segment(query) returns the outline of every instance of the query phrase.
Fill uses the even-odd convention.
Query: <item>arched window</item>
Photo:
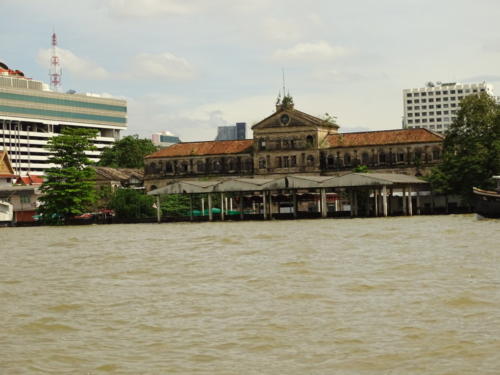
[[[218,159],[214,159],[212,162],[212,170],[215,172],[220,172],[222,169],[222,164],[220,160]]]
[[[282,168],[282,158],[278,156],[278,157],[275,158],[275,162],[276,168]]]
[[[327,166],[330,168],[334,166],[334,159],[333,155],[328,155],[327,160]]]
[[[439,148],[435,147],[436,148],[433,148],[432,152],[432,156],[433,160],[439,160],[441,157],[441,150]]]
[[[262,150],[266,150],[266,140],[264,138],[260,138],[259,141],[259,149]]]
[[[173,168],[172,163],[168,161],[168,162],[165,163],[165,173],[171,173],[173,172]]]
[[[421,148],[417,148],[416,150],[415,148],[414,156],[414,160],[423,161],[423,152]]]
[[[180,173],[186,173],[188,169],[188,163],[185,161],[180,161],[178,164],[178,169]]]
[[[314,137],[310,135],[306,137],[306,143],[307,147],[312,147],[314,144]]]
[[[405,151],[401,149],[398,149],[397,152],[397,157],[396,161],[399,163],[403,163],[405,161],[406,155]]]
[[[265,169],[266,167],[266,159],[264,158],[260,158],[259,161],[259,169]]]
[[[235,163],[233,158],[229,158],[227,161],[227,170],[232,171],[235,169]]]
[[[246,159],[245,159],[243,163],[244,167],[244,169],[248,171],[252,170],[253,165],[252,167],[253,162],[252,164],[252,159],[248,158]]]
[[[314,166],[314,156],[310,155],[308,155],[307,158],[307,166]]]
[[[344,156],[344,161],[345,165],[350,165],[351,163],[351,155],[349,153],[345,153]]]
[[[198,160],[196,164],[196,166],[197,172],[205,172],[205,164],[203,160]]]
[[[367,165],[370,163],[370,157],[368,152],[363,152],[361,158],[362,164]]]
[[[387,156],[385,152],[384,151],[380,151],[379,154],[379,163],[384,164],[387,162]]]

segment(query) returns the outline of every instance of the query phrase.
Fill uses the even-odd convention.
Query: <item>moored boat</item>
[[[12,225],[13,219],[13,205],[8,202],[0,200],[0,226],[7,226]]]
[[[493,179],[495,179],[497,183],[497,187],[496,190],[485,190],[477,188],[473,188],[474,198],[474,212],[484,217],[493,218],[500,218],[500,176],[494,176]]]

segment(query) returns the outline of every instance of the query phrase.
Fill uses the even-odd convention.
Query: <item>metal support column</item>
[[[357,218],[358,214],[358,198],[357,193],[354,189],[353,195],[354,193],[354,214]]]
[[[327,211],[326,194],[326,190],[325,188],[321,188],[320,190],[321,196],[321,216],[322,218],[326,218],[327,216]]]
[[[354,217],[354,196],[352,188],[351,190],[350,188],[349,193],[350,212],[350,216],[353,217]]]
[[[224,213],[225,208],[224,201],[224,193],[220,193],[220,198],[221,220],[224,221],[225,217],[225,211]]]
[[[293,216],[295,220],[297,217],[297,199],[296,190],[292,190],[293,209]]]
[[[244,218],[244,213],[243,198],[244,198],[242,193],[240,191],[239,196],[239,209],[240,213],[239,215],[241,220],[245,219]]]
[[[403,215],[407,215],[407,201],[406,192],[406,188],[402,188],[402,205]]]
[[[383,213],[384,217],[386,217],[388,216],[388,212],[387,195],[387,189],[386,185],[383,185],[382,190],[382,199]]]
[[[408,215],[411,216],[413,215],[412,195],[412,188],[413,187],[409,186],[408,191]]]
[[[262,191],[263,207],[263,217],[265,221],[267,218],[267,206],[266,191]]]
[[[272,192],[270,191],[268,192],[269,196],[269,218],[272,219],[273,217],[273,207],[272,196]]]
[[[160,223],[161,221],[161,217],[160,200],[160,195],[157,195],[156,198],[156,204],[157,218],[157,222]]]
[[[193,199],[192,194],[189,194],[190,202],[190,221],[193,221]]]
[[[209,221],[213,221],[212,204],[212,196],[210,192],[208,195],[208,211]]]

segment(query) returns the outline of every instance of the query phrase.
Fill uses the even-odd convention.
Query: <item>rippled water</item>
[[[500,374],[500,220],[478,220],[472,215],[430,217],[286,221],[229,223],[120,225],[49,228],[0,228],[0,374],[430,374]]]

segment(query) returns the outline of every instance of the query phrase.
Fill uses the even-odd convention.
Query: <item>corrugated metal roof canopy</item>
[[[154,195],[177,194],[181,194],[186,193],[190,194],[195,193],[209,193],[214,191],[213,188],[215,185],[221,182],[220,180],[213,180],[209,181],[184,181],[172,183],[164,187],[150,191],[147,195]]]
[[[379,173],[352,173],[340,177],[334,176],[307,176],[293,175],[275,178],[276,179],[244,178],[238,178],[226,180],[194,181],[184,181],[172,183],[162,188],[154,190],[147,194],[151,195],[194,193],[231,192],[238,192],[273,190],[300,189],[327,188],[346,187],[391,186],[420,185],[428,183],[416,177],[401,174]]]

